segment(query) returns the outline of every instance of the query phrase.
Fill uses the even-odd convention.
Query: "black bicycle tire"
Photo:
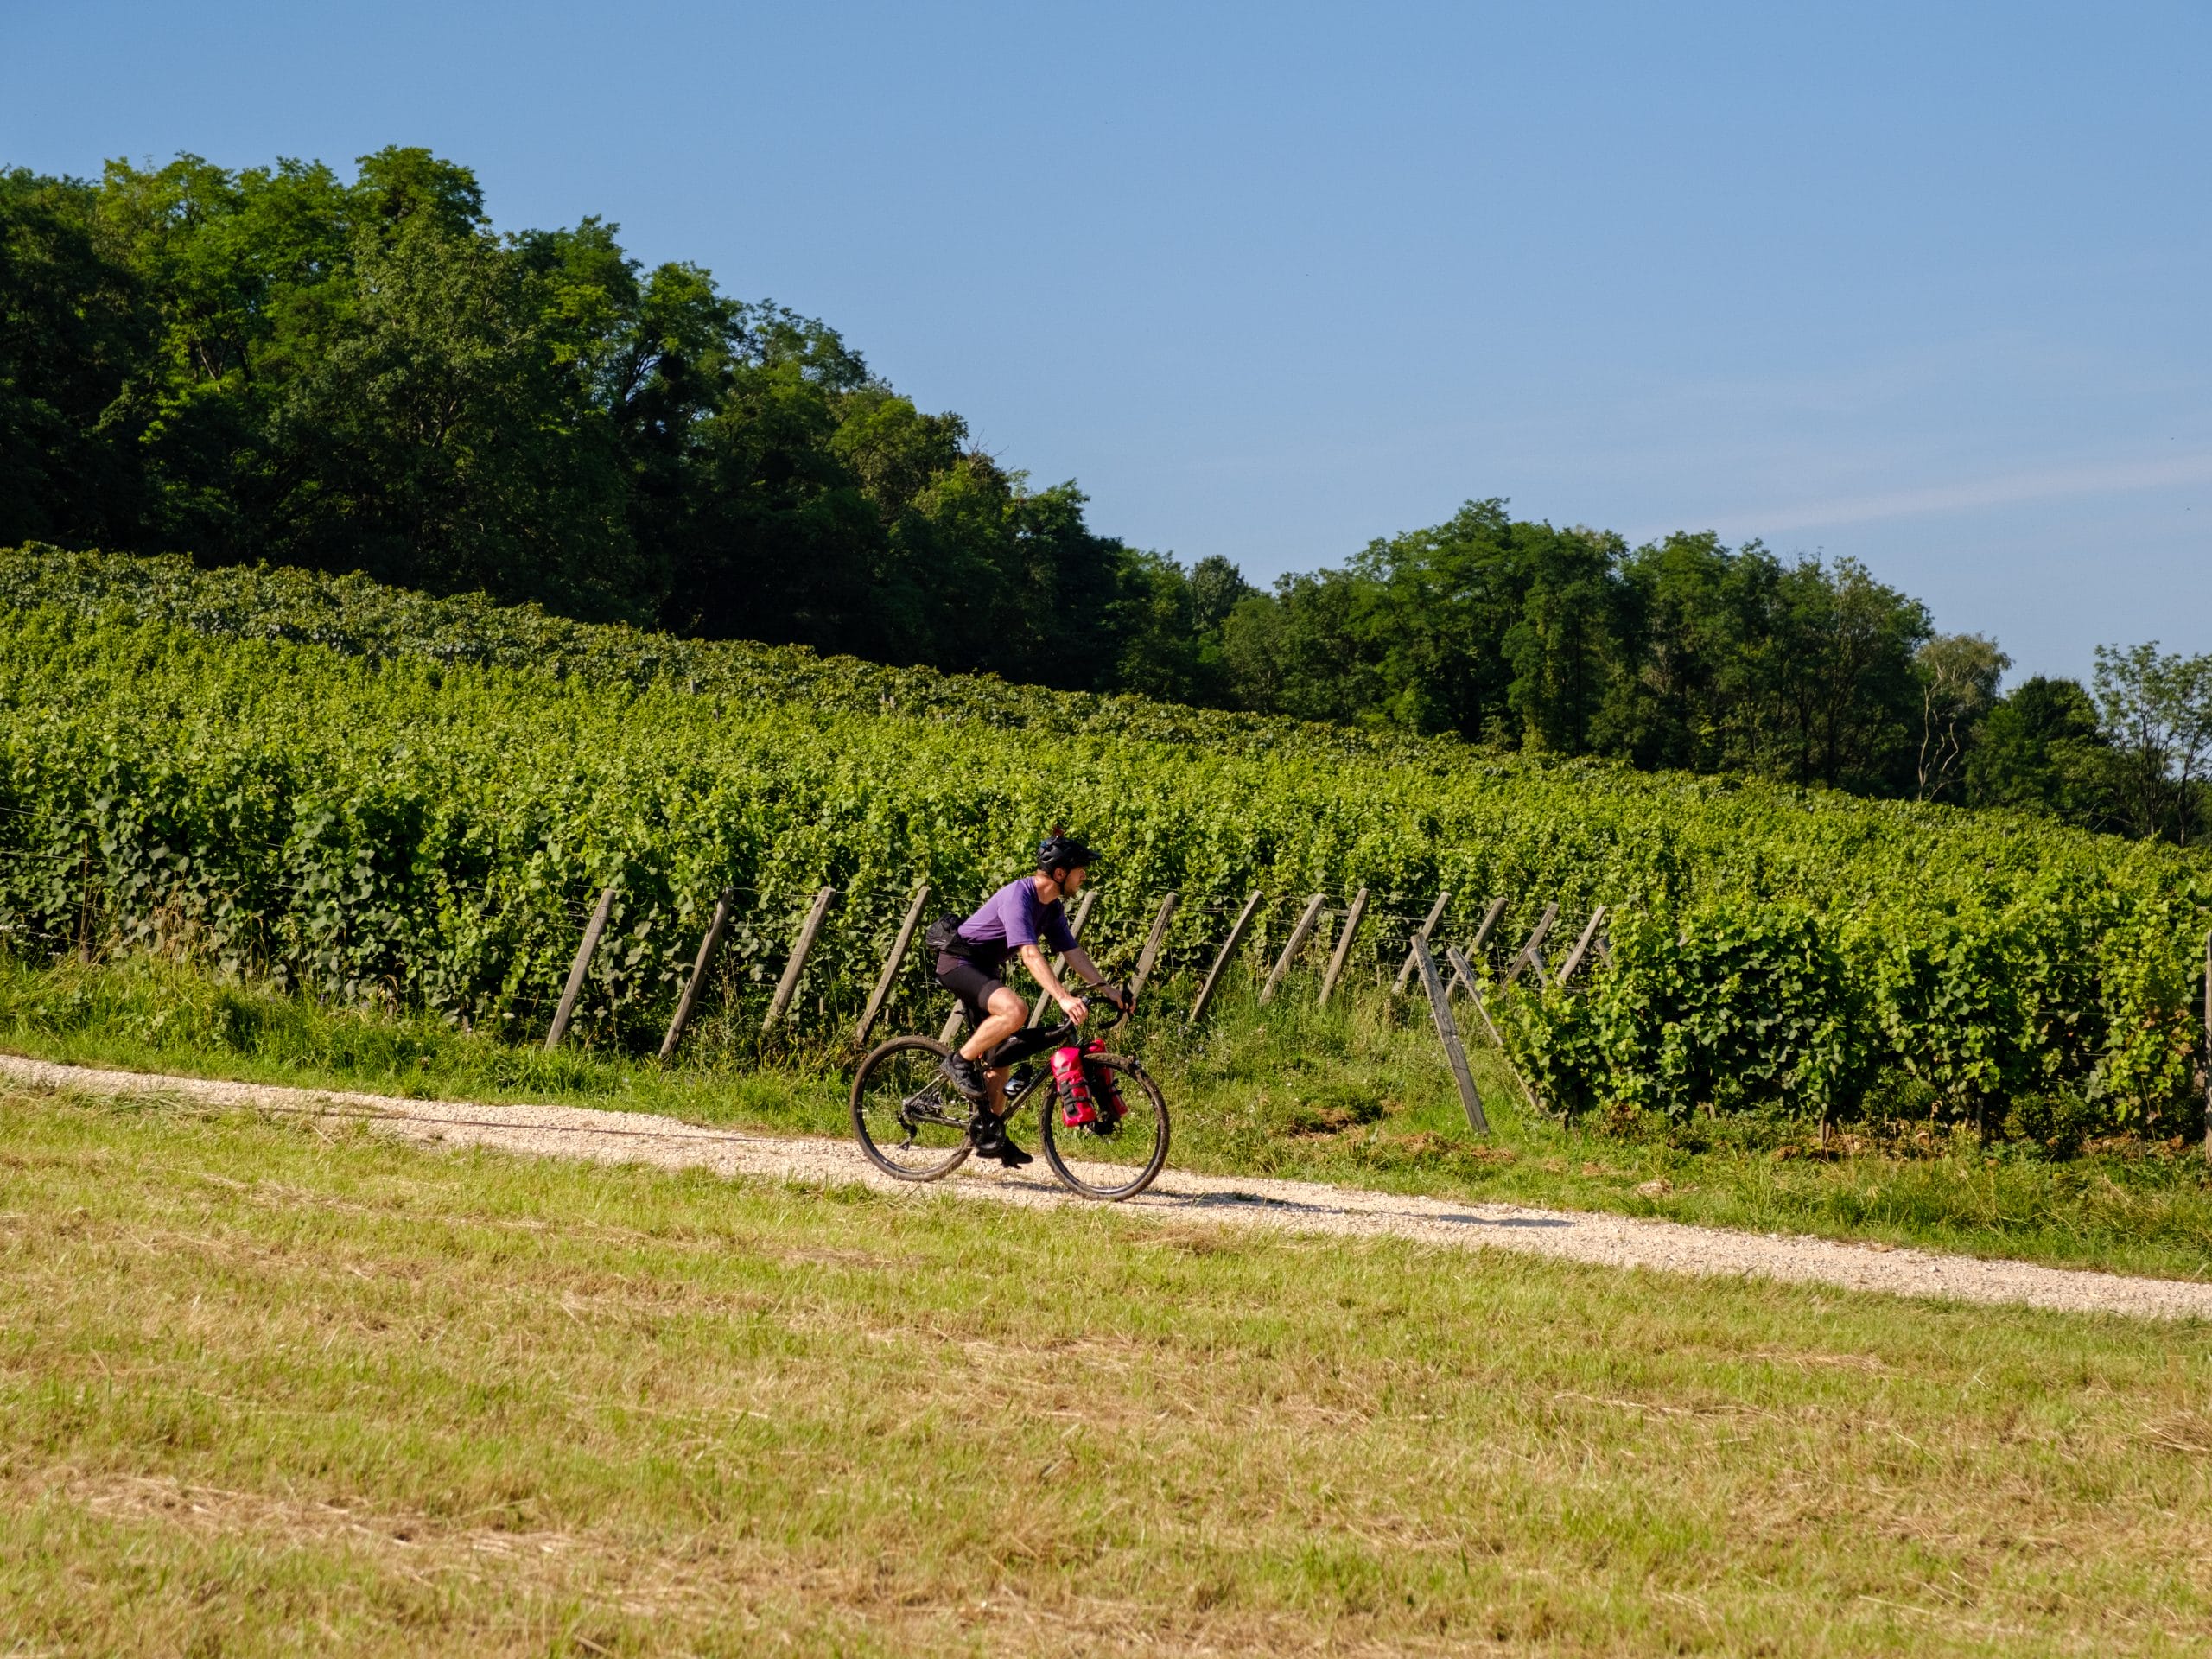
[[[1086,1065],[1107,1066],[1118,1073],[1123,1087],[1133,1082],[1141,1087],[1156,1115],[1159,1128],[1152,1157],[1134,1181],[1114,1188],[1093,1187],[1077,1178],[1063,1158],[1055,1136],[1057,1092],[1050,1090],[1038,1109],[1040,1144],[1048,1164],[1061,1184],[1079,1196],[1102,1202],[1124,1202],[1146,1192],[1163,1169],[1172,1140],[1172,1121],[1163,1093],[1140,1063],[1127,1056],[1099,1053],[1087,1058]]]
[[[863,1088],[872,1071],[892,1052],[917,1048],[935,1053],[940,1059],[951,1052],[946,1046],[919,1033],[891,1038],[871,1051],[856,1069],[848,1106],[851,1124],[861,1150],[874,1166],[895,1179],[920,1185],[948,1177],[968,1160],[973,1147],[964,1143],[952,1149],[945,1160],[931,1169],[918,1172],[900,1166],[880,1149],[868,1130],[863,1112]]]

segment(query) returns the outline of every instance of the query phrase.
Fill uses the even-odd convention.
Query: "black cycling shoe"
[[[981,1104],[987,1097],[988,1090],[982,1067],[975,1061],[956,1052],[946,1055],[940,1065],[940,1073],[966,1099],[972,1103]]]
[[[1033,1162],[1033,1157],[1016,1145],[1007,1133],[1003,1118],[985,1109],[978,1110],[969,1131],[971,1143],[979,1157],[995,1160],[1010,1171]]]

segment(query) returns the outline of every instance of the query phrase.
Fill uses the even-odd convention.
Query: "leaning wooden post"
[[[956,1001],[940,1033],[938,1041],[943,1046],[950,1046],[959,1033],[966,1020],[963,1007]]]
[[[1493,899],[1486,910],[1472,940],[1463,955],[1448,949],[1446,953],[1447,963],[1452,967],[1453,981],[1480,1003],[1479,995],[1471,970],[1464,970],[1459,964],[1465,960],[1479,957],[1489,938],[1507,907],[1508,898],[1500,896]]]
[[[1466,953],[1471,958],[1479,957],[1498,922],[1502,919],[1508,905],[1508,898],[1498,895],[1489,906]]]
[[[1449,990],[1453,995],[1463,990],[1471,996],[1478,996],[1478,989],[1471,968],[1462,968],[1468,957],[1456,947],[1447,945],[1445,950],[1445,966],[1450,969]]]
[[[817,891],[778,986],[762,1027],[764,1034],[772,1029],[783,1019],[795,994],[807,957],[816,941],[836,890],[826,886]]]
[[[1297,953],[1314,927],[1325,902],[1325,894],[1316,893],[1311,897],[1294,928],[1276,963],[1263,988],[1259,1001],[1262,1007],[1271,1001],[1287,975]]]
[[[1329,963],[1319,993],[1319,1005],[1325,1007],[1347,963],[1355,936],[1362,922],[1369,895],[1369,889],[1363,886],[1357,893],[1347,913],[1343,931]]]
[[[1415,940],[1416,965],[1430,1004],[1433,1020],[1459,1091],[1471,1130],[1485,1136],[1491,1132],[1462,1041],[1452,1017],[1446,992],[1425,940]]]
[[[1558,987],[1564,988],[1581,966],[1597,936],[1606,913],[1605,906],[1600,906],[1594,909],[1584,930],[1561,967],[1555,982]]]
[[[1455,984],[1463,985],[1477,1009],[1493,1043],[1503,1051],[1503,1041],[1482,998],[1473,968],[1465,955],[1457,946],[1446,946],[1446,961],[1452,970]]]
[[[658,1054],[664,1062],[671,1057],[688,1023],[724,935],[733,909],[734,890],[726,887],[719,894],[692,971],[682,992]]]
[[[617,888],[613,884],[604,887],[585,930],[543,1046],[546,1052],[556,1050],[564,1037],[583,986],[587,972],[607,922]]]
[[[1193,1027],[1199,1021],[1211,1001],[1227,967],[1243,941],[1255,913],[1263,900],[1263,893],[1255,890],[1251,893],[1232,926],[1230,932],[1201,986],[1188,1021]]]
[[[855,1046],[863,1046],[891,994],[931,890],[926,880],[918,885],[895,939],[887,954],[880,973],[855,1029]]]
[[[1128,988],[1128,997],[1133,1005],[1147,982],[1163,948],[1178,900],[1178,893],[1170,890],[1164,896]]]
[[[1427,944],[1448,905],[1451,895],[1449,890],[1440,893],[1426,918],[1414,937],[1416,943]],[[1394,997],[1403,994],[1416,966],[1416,956],[1410,948],[1392,988],[1392,994]]]
[[[1070,922],[1070,932],[1078,944],[1096,895],[1096,888],[1090,888],[1082,894],[1075,914]],[[1033,1027],[1041,1021],[1049,1000],[1048,994],[1040,988],[1032,1010],[1029,1023]],[[1062,957],[1053,963],[1055,975],[1060,974],[1065,967],[1065,959]]]
[[[1559,908],[1557,903],[1548,903],[1527,941],[1512,960],[1503,977],[1503,984],[1510,985],[1524,968],[1534,964],[1540,982],[1546,974],[1540,947],[1557,918]]]
[[[1456,970],[1469,984],[1473,1001],[1490,1036],[1508,1069],[1530,1104],[1539,1114],[1548,1115],[1541,1101],[1519,1069],[1487,1009],[1486,1004],[1475,981],[1471,965],[1456,948],[1450,948],[1446,953]]]

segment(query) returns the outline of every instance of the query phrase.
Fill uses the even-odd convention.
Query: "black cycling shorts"
[[[1004,988],[1003,982],[966,958],[942,952],[937,959],[936,976],[941,986],[955,993],[959,998],[971,1028],[981,1026],[988,1017],[988,1004],[993,994]]]

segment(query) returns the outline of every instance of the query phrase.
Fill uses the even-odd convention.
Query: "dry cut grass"
[[[2212,1611],[2212,1332],[2018,1311],[1916,1305],[1803,1288],[1678,1281],[1396,1244],[1255,1236],[1111,1212],[1039,1213],[404,1148],[360,1133],[14,1095],[0,1105],[0,1652],[1090,1652],[2004,1653],[2198,1651]]]

